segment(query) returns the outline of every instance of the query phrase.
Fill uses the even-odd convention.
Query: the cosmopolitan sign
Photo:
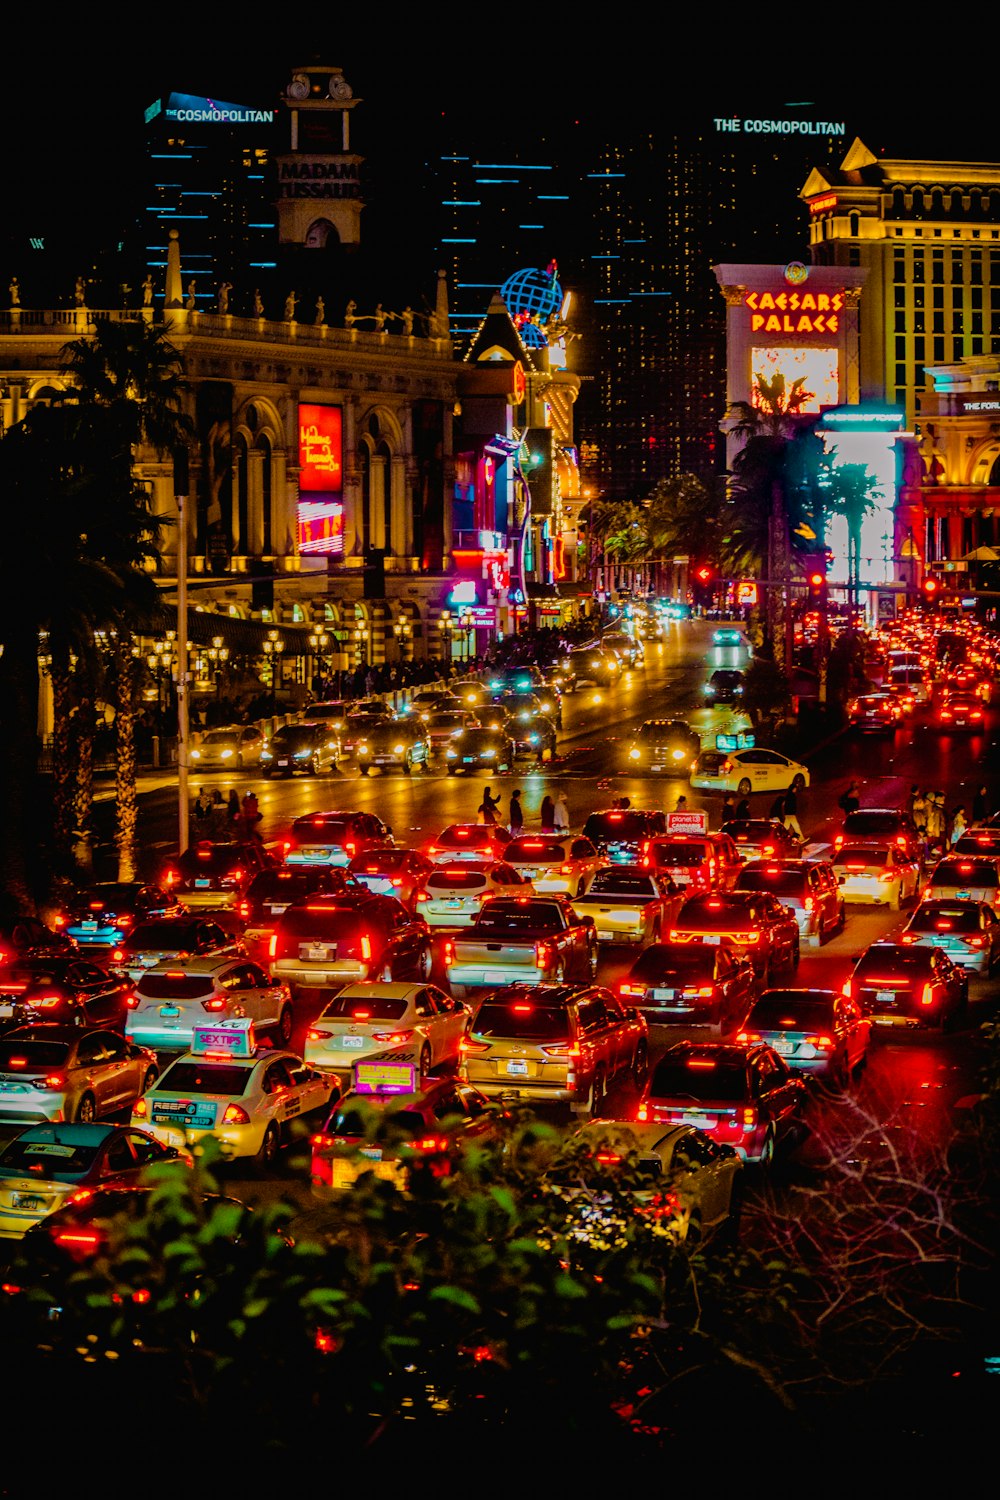
[[[274,110],[259,110],[202,97],[171,94],[165,112],[166,118],[183,123],[250,124],[273,124],[275,115]],[[147,120],[151,117],[147,110]]]
[[[839,315],[844,303],[843,292],[819,292],[784,290],[774,292],[749,290],[744,297],[744,305],[750,313],[751,329],[754,333],[828,337],[839,332]]]
[[[714,128],[719,133],[732,134],[793,135],[816,136],[844,136],[846,132],[846,122],[814,121],[791,119],[741,119],[737,117],[714,118]]]

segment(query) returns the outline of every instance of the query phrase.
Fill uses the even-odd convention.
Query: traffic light
[[[703,584],[709,583],[712,579],[713,571],[710,566],[704,565],[697,569],[696,574],[697,579]]]
[[[922,586],[925,597],[929,600],[933,600],[938,592],[939,585],[937,579],[930,577],[925,577]]]
[[[808,609],[812,611],[822,610],[825,606],[827,601],[827,582],[825,574],[821,571],[815,570],[808,575]]]

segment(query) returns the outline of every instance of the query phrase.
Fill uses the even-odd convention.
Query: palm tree
[[[864,519],[875,507],[876,500],[883,495],[878,480],[864,464],[852,463],[836,464],[836,449],[827,454],[824,479],[827,504],[833,513],[843,516],[847,523],[848,537],[848,600],[852,607],[856,605],[861,575],[861,535]]]

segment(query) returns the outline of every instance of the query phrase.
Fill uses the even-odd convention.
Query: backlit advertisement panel
[[[760,385],[761,377],[770,384],[779,373],[784,376],[786,391],[790,390],[795,381],[802,380],[803,402],[795,408],[800,413],[817,413],[824,407],[836,405],[840,400],[838,348],[834,347],[759,346],[751,349],[752,390],[751,399],[755,408],[762,405]]]
[[[344,519],[342,498],[343,472],[343,432],[342,409],[338,405],[300,404],[298,410],[300,475],[299,480],[298,529],[299,552],[303,554],[342,554],[344,549]]]

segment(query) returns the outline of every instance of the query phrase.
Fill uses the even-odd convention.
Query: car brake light
[[[572,866],[568,864],[562,864],[560,872],[566,875],[572,874]]]
[[[622,982],[619,987],[620,994],[630,996],[645,994],[645,987],[640,985],[635,985]]]
[[[740,933],[734,934],[739,941],[751,945],[758,943],[761,937],[760,930],[753,930],[745,933]]]
[[[620,1164],[623,1159],[620,1154],[608,1151],[596,1153],[595,1160],[600,1163],[606,1165],[613,1165]]]
[[[249,1114],[241,1106],[231,1103],[226,1106],[221,1123],[226,1124],[248,1124],[250,1120]]]
[[[756,1043],[762,1040],[760,1033],[741,1031],[737,1033],[736,1039],[737,1043]]]
[[[823,1049],[829,1049],[833,1047],[834,1043],[833,1039],[829,1036],[821,1035],[812,1039],[815,1047]]]
[[[147,1114],[147,1109],[146,1100],[141,1097],[133,1101],[132,1112],[132,1117],[144,1118]]]
[[[907,843],[907,839],[905,835],[897,835],[896,840],[896,844],[900,847],[905,847]]]
[[[446,939],[444,945],[442,958],[443,962],[446,967],[455,963],[455,945],[453,939]]]
[[[112,950],[111,958],[111,962],[116,964],[123,962],[125,955],[123,950],[119,949]]]
[[[79,1229],[75,1230],[65,1229],[55,1229],[52,1236],[55,1244],[72,1253],[81,1255],[95,1252],[101,1244],[101,1236],[97,1231]]]
[[[848,978],[842,985],[841,993],[847,998],[852,998],[853,992],[853,978]]]
[[[349,856],[353,858],[356,853],[356,844],[352,841],[346,841],[344,847]]]
[[[639,1103],[636,1112],[636,1120],[639,1122],[646,1122],[649,1118],[649,1108],[647,1100]]]
[[[571,1043],[563,1043],[542,1047],[541,1050],[548,1055],[561,1058],[578,1058],[580,1055],[580,1047]]]
[[[444,1136],[429,1136],[412,1141],[410,1148],[424,1153],[443,1152],[449,1148],[449,1139]]]
[[[903,933],[900,938],[901,945],[911,945],[916,944],[919,940],[918,935],[914,933]]]
[[[490,1044],[473,1040],[467,1037],[461,1037],[459,1044],[459,1049],[461,1053],[468,1053],[481,1054],[490,1050]]]
[[[239,901],[237,909],[239,916],[244,919],[248,919],[250,914],[250,908],[249,903],[246,899]]]
[[[134,1010],[138,1008],[140,1004],[140,999],[137,994],[133,993],[126,996],[125,1000],[126,1008],[130,1010]]]
[[[968,941],[969,946],[976,948],[982,948],[985,944],[985,939],[981,936],[972,936]]]
[[[335,1034],[323,1029],[311,1028],[307,1032],[307,1040],[324,1040],[329,1038]]]
[[[395,1045],[403,1044],[412,1038],[413,1034],[412,1030],[402,1030],[404,1031],[378,1032],[373,1032],[372,1036],[374,1040]]]
[[[708,985],[706,986],[685,986],[682,991],[683,995],[688,997],[709,998],[713,997],[716,992],[715,985]]]
[[[928,982],[923,985],[920,1000],[922,1005],[928,1006],[934,1003],[935,996],[932,984]]]
[[[514,1012],[519,1013],[531,1013],[534,1008],[532,1004],[524,1003],[526,1004],[515,1004],[511,1007]]]
[[[228,1002],[226,998],[220,997],[215,997],[201,1001],[202,1007],[207,1011],[215,1013],[220,1012],[226,1009]]]
[[[58,1006],[61,1002],[61,997],[54,994],[45,994],[33,997],[26,997],[26,1003],[32,1007],[50,1009]]]
[[[895,873],[891,871],[886,871],[879,875],[880,882],[887,883],[893,883],[897,878]]]
[[[835,849],[838,850],[842,847],[844,840],[843,836],[839,834],[835,836],[834,845]]]
[[[425,890],[416,893],[415,900],[416,903],[420,903],[428,901],[430,897],[428,892]]]
[[[363,960],[367,961],[371,959],[372,953],[371,941],[368,935],[364,934],[361,938],[360,943],[361,956]]]
[[[742,1123],[744,1130],[750,1130],[757,1124],[757,1112],[755,1106],[745,1106],[742,1110]]]
[[[436,846],[429,846],[426,852],[430,856],[436,854],[438,851]]]
[[[553,945],[547,941],[544,940],[535,944],[536,963],[538,968],[544,970],[549,966],[554,957]]]
[[[689,1069],[710,1070],[716,1068],[716,1063],[714,1059],[706,1058],[693,1057],[688,1059],[687,1066]]]

